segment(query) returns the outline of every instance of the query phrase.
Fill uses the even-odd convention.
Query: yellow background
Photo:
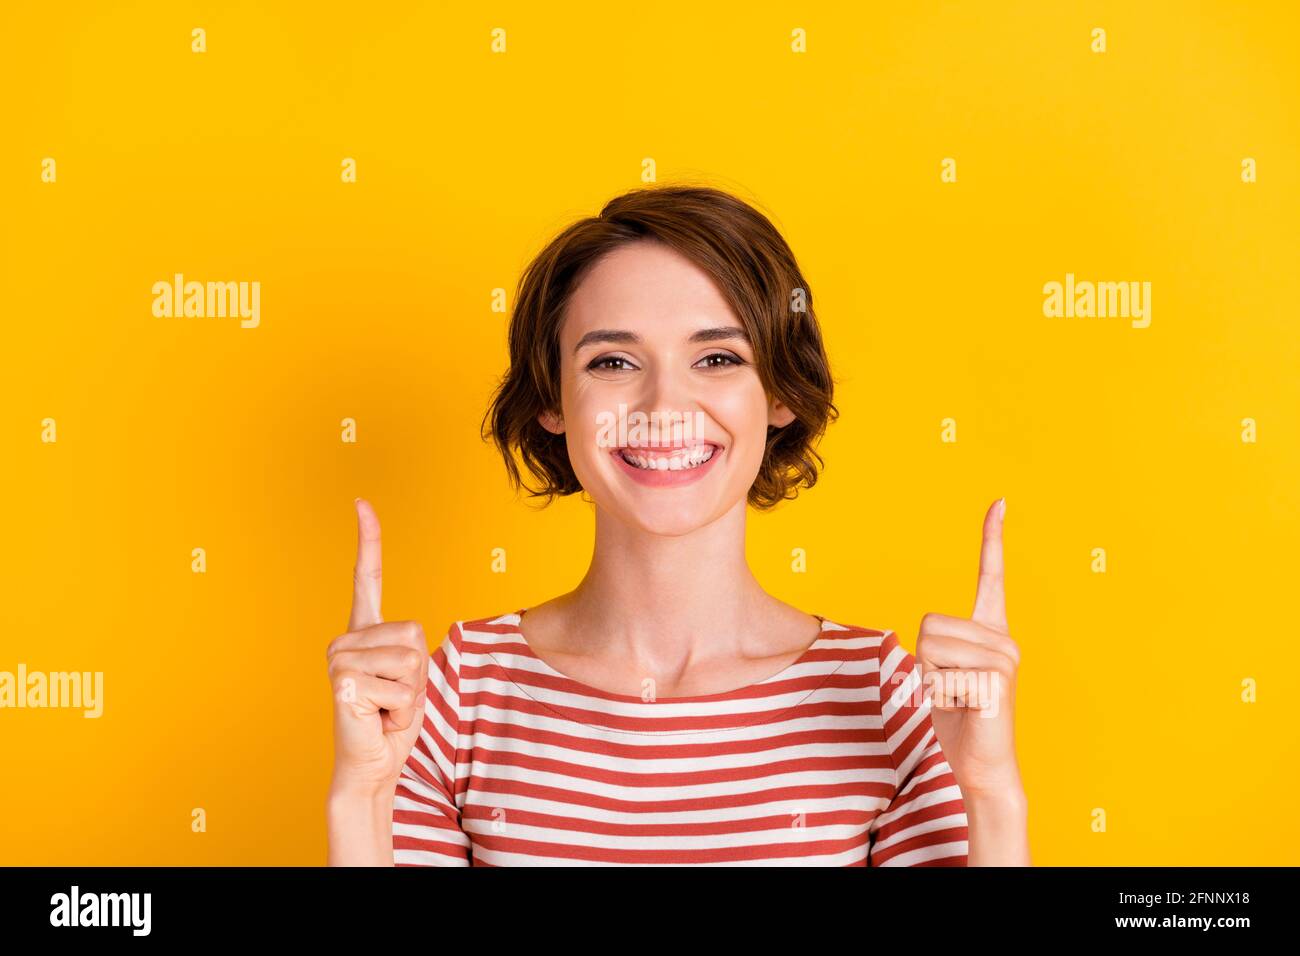
[[[175,3],[5,5],[0,33],[4,484],[6,536],[0,670],[103,670],[106,713],[95,721],[74,710],[0,710],[0,862],[10,864],[321,864],[332,730],[324,647],[346,625],[354,545],[354,495],[370,496],[384,524],[385,617],[420,619],[435,642],[453,620],[502,614],[569,590],[587,567],[590,508],[574,497],[540,513],[515,496],[477,426],[505,356],[506,317],[489,304],[558,229],[639,182],[643,157],[656,160],[659,180],[705,181],[737,192],[771,214],[803,264],[832,359],[842,417],[820,446],[828,466],[815,490],[750,523],[754,572],[778,597],[839,622],[894,629],[911,649],[923,612],[971,613],[983,508],[1005,493],[1009,619],[1023,651],[1017,729],[1036,864],[1298,864],[1295,591],[1299,531],[1298,167],[1299,27],[1291,3],[740,4],[727,13],[696,2],[558,9],[552,5]],[[1041,286],[1070,272],[1080,279],[1152,282],[1152,323],[1043,317]],[[172,277],[262,282],[262,324],[152,316],[152,284]],[[491,28],[507,29],[507,53],[490,53]],[[358,420],[358,444],[340,441],[342,418]],[[490,573],[495,547],[508,549],[508,574]],[[358,183],[341,183],[342,158],[358,160]],[[957,159],[958,182],[940,183],[942,158]],[[807,549],[808,573],[791,573],[791,549]],[[208,573],[191,573],[192,548],[207,549]],[[57,419],[58,443],[39,441],[43,418]],[[1258,183],[1241,182],[1242,158],[1258,160]],[[57,159],[57,183],[40,182],[42,158]],[[191,28],[207,30],[207,53],[191,53]],[[1108,52],[1090,51],[1092,28],[1107,29]],[[791,30],[807,30],[807,53],[790,52]],[[957,420],[957,444],[939,441],[945,417]],[[1258,421],[1258,443],[1240,441],[1245,417]],[[1107,549],[1108,573],[1091,572],[1095,547]],[[190,832],[194,807],[207,810],[207,832]],[[1243,679],[1257,681],[1258,702],[1241,702]],[[1107,832],[1092,832],[1092,809],[1107,811]]]

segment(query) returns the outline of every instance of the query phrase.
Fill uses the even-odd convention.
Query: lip
[[[661,451],[679,448],[685,449],[705,444],[712,445],[715,449],[714,453],[707,462],[693,468],[676,470],[642,469],[626,463],[621,454],[622,448],[612,449],[610,453],[615,462],[616,467],[623,471],[628,477],[640,484],[652,487],[675,487],[694,483],[702,479],[725,453],[726,449],[712,442],[703,441],[680,444],[624,446],[628,448],[638,448]]]

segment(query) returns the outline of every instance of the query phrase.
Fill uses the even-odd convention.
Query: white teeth
[[[713,445],[700,445],[685,453],[677,453],[667,457],[661,456],[648,457],[636,454],[632,449],[624,449],[620,453],[624,460],[636,467],[649,470],[680,470],[694,468],[708,461],[716,451]]]

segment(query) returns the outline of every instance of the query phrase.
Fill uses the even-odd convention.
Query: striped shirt
[[[397,780],[392,819],[394,863],[401,866],[687,865],[966,866],[969,827],[960,790],[932,729],[929,702],[919,693],[915,662],[893,632],[841,625],[821,617],[821,634],[792,665],[764,681],[724,693],[653,700],[604,692],[568,678],[535,655],[520,631],[521,610],[501,616],[456,622],[430,657],[423,728]]]

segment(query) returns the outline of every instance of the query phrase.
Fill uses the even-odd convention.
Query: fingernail
[[[1005,496],[999,500],[999,518],[1001,519],[1005,517],[1006,505],[1006,501]]]

